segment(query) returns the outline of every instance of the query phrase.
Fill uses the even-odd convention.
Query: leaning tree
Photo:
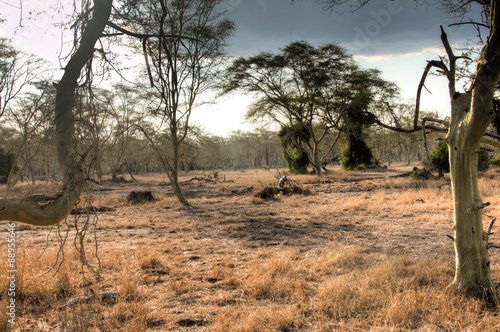
[[[233,30],[232,23],[226,20],[218,20],[219,15],[213,8],[222,0],[197,1],[200,10],[205,11],[205,16],[196,15],[197,6],[193,6],[187,1],[158,0],[159,12],[154,14],[158,24],[154,29],[139,33],[125,29],[116,20],[130,28],[132,22],[126,22],[124,14],[132,12],[136,5],[142,9],[146,9],[145,5],[133,0],[122,1],[119,5],[113,6],[113,0],[83,0],[81,4],[82,12],[78,14],[71,27],[75,36],[74,51],[63,69],[64,73],[56,85],[56,93],[54,110],[56,157],[62,180],[62,184],[58,194],[51,197],[37,195],[23,198],[12,198],[0,199],[0,220],[17,221],[34,225],[53,225],[64,219],[77,203],[84,187],[86,177],[84,173],[85,154],[78,156],[75,146],[75,97],[79,88],[92,82],[92,66],[97,54],[101,54],[104,61],[110,61],[101,38],[115,38],[119,35],[126,35],[140,40],[146,55],[146,61],[153,85],[152,69],[149,65],[149,58],[159,57],[157,64],[158,79],[156,83],[159,88],[167,119],[172,113],[173,119],[170,123],[173,145],[182,143],[187,129],[187,125],[196,96],[200,91],[206,89],[206,79],[214,73],[206,70],[210,65],[213,70],[220,57],[224,42]],[[135,19],[146,26],[153,19],[139,14]],[[179,12],[185,15],[181,31],[177,21]],[[188,110],[180,114],[176,108],[169,107],[170,103]],[[187,89],[181,89],[181,84],[191,84]],[[177,161],[173,160],[172,170],[177,168]],[[193,61],[182,62],[188,57],[192,57]],[[10,54],[1,54],[4,58]],[[117,64],[110,64],[114,69]],[[183,62],[184,67],[178,67]],[[200,75],[205,75],[200,81]]]
[[[110,15],[112,6],[112,0],[95,0],[92,8],[80,18],[79,22],[87,20],[82,26],[83,30],[78,41],[76,49],[64,68],[64,74],[56,86],[55,114],[56,144],[55,148],[58,166],[63,179],[59,194],[53,197],[45,197],[42,204],[40,197],[8,198],[0,200],[0,220],[17,221],[34,225],[53,225],[65,218],[77,202],[84,187],[85,177],[82,165],[85,161],[78,156],[75,150],[74,139],[75,124],[73,110],[75,99],[75,93],[79,85],[82,72],[89,64],[93,58],[96,43],[102,36]]]
[[[452,286],[469,294],[497,301],[497,292],[491,276],[488,239],[491,229],[485,230],[483,223],[483,209],[490,203],[484,203],[480,194],[478,183],[478,172],[477,168],[480,146],[483,142],[500,148],[499,142],[487,136],[487,129],[497,115],[493,103],[495,91],[497,91],[500,72],[500,13],[500,3],[496,0],[463,0],[455,1],[441,0],[441,4],[448,12],[463,16],[475,5],[481,5],[485,22],[476,22],[470,21],[466,23],[489,28],[489,34],[483,45],[477,61],[471,85],[466,91],[461,92],[457,91],[457,62],[463,58],[455,55],[444,30],[441,31],[441,38],[448,58],[428,62],[418,88],[413,128],[403,128],[397,125],[389,126],[374,118],[377,123],[389,129],[407,133],[433,130],[447,132],[445,140],[449,147],[451,180],[454,209],[454,234],[453,239],[456,256],[456,267],[455,276]],[[419,109],[421,94],[427,76],[434,67],[444,74],[448,81],[451,115],[447,121],[419,117]],[[343,0],[316,0],[331,10],[349,1]],[[357,9],[370,2],[370,0],[358,0],[350,2]],[[430,122],[437,122],[437,125],[429,125]],[[414,0],[417,3],[425,1]]]

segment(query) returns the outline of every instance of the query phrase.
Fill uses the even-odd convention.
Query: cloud
[[[443,47],[435,47],[431,48],[425,48],[419,51],[404,53],[384,53],[369,55],[355,55],[353,56],[356,61],[364,61],[368,63],[374,63],[387,62],[397,60],[424,55],[428,55],[429,59],[433,58],[437,56],[445,56],[446,53]]]
[[[373,55],[382,53],[397,54],[404,54],[418,51],[424,48],[437,47],[441,45],[440,36],[440,25],[447,25],[448,21],[440,13],[437,9],[424,6],[415,6],[413,0],[396,0],[372,1],[366,6],[354,13],[346,11],[341,15],[324,11],[321,6],[311,1],[295,1],[292,6],[289,0],[238,0],[238,5],[233,8],[228,16],[236,22],[237,30],[236,34],[230,42],[231,46],[230,52],[236,55],[250,55],[262,50],[276,51],[293,41],[300,40],[307,40],[314,44],[336,43],[345,46],[352,54]],[[450,41],[460,43],[465,40],[465,33],[470,35],[470,31],[449,29]]]

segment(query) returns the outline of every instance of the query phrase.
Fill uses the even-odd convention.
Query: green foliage
[[[343,157],[341,161],[341,165],[342,169],[347,171],[368,168],[373,168],[380,167],[380,161],[374,157],[372,152],[364,140],[351,136],[348,144],[343,147],[342,152]]]
[[[437,148],[431,153],[430,158],[433,167],[441,173],[446,173],[450,172],[449,156],[449,152],[447,143],[444,141],[440,141],[438,144]]]
[[[445,173],[451,172],[450,171],[449,156],[449,152],[447,143],[443,141],[440,141],[436,149],[431,153],[430,157],[433,168],[434,168],[440,172]],[[480,149],[478,159],[478,171],[486,171],[490,166],[490,164],[494,164],[496,162],[491,159],[489,154],[486,149]],[[428,167],[428,165],[425,166]]]
[[[8,153],[6,153],[0,146],[0,183],[3,184],[7,183],[8,176],[13,163],[14,156],[12,154]]]
[[[486,149],[480,149],[479,153],[478,164],[478,171],[484,172],[485,171],[490,167],[491,162],[492,158],[491,159],[490,155]]]
[[[310,164],[310,161],[307,153],[301,144],[307,142],[310,138],[310,133],[303,125],[299,124],[289,126],[285,126],[279,131],[278,136],[280,140],[282,148],[282,155],[290,172],[300,174],[307,173],[307,169]]]

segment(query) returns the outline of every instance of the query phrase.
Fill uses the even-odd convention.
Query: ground
[[[184,172],[180,181],[191,206],[187,208],[177,202],[165,176],[159,175],[137,176],[138,182],[92,184],[79,203],[115,209],[97,214],[72,216],[51,232],[46,228],[16,224],[17,301],[15,325],[11,325],[0,315],[0,331],[10,326],[19,331],[147,331],[408,331],[479,331],[500,329],[498,311],[482,302],[452,292],[445,287],[453,280],[454,266],[452,215],[452,204],[449,182],[446,178],[422,180],[399,176],[413,167],[393,167],[371,171],[345,172],[333,167],[322,179],[312,175],[288,175],[293,184],[303,189],[303,194],[277,195],[275,199],[265,200],[255,197],[255,193],[267,186],[277,185],[280,174],[275,170],[218,171],[216,179],[213,172]],[[484,200],[492,203],[485,210],[485,228],[500,211],[499,171],[491,170],[482,174],[480,182]],[[117,302],[93,301],[65,306],[70,299],[105,291],[119,292],[124,297]],[[149,190],[157,200],[135,205],[127,203],[126,197],[131,191]],[[101,272],[99,281],[82,263],[75,246],[84,246],[88,263]],[[494,280],[500,281],[498,265],[500,250],[491,249]],[[0,262],[7,262],[6,240],[0,243]],[[0,308],[6,308],[8,284],[4,281]],[[48,185],[34,188],[20,185],[17,191],[35,193]],[[85,236],[81,242],[75,239],[75,225]],[[55,264],[57,256],[61,261],[65,262],[39,278]],[[58,243],[64,243],[64,251],[60,251]]]

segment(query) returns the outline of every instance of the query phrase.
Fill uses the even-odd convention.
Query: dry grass
[[[16,236],[19,241],[17,287],[16,329],[22,331],[372,331],[500,331],[499,311],[479,301],[450,292],[447,288],[453,277],[453,247],[445,234],[451,234],[452,205],[449,189],[444,180],[419,181],[388,177],[398,173],[393,170],[347,173],[336,170],[322,178],[309,175],[290,177],[314,195],[279,196],[274,200],[256,199],[253,195],[258,189],[276,182],[276,172],[248,170],[243,172],[223,172],[216,182],[189,181],[182,185],[193,207],[186,209],[176,202],[169,187],[160,185],[162,176],[139,177],[140,182],[123,185],[102,184],[107,191],[95,192],[95,204],[116,208],[114,212],[100,213],[97,234],[99,242],[98,251],[103,279],[98,282],[79,262],[78,254],[73,248],[71,231],[65,249],[65,262],[58,271],[36,278],[52,266],[58,251],[55,234],[48,235],[49,249],[38,259],[46,243],[48,230],[38,227],[18,227]],[[487,216],[497,216],[500,202],[499,172],[494,170],[485,174],[480,182],[485,200],[493,204],[484,210]],[[115,303],[92,301],[63,308],[69,299],[104,291],[119,291],[124,297]],[[138,189],[150,189],[158,201],[132,206],[124,199],[129,192]],[[6,307],[8,286],[4,269],[0,269],[0,306]],[[89,258],[93,264],[98,264],[91,251],[96,249],[94,240],[88,235]],[[497,252],[492,252],[494,278],[499,281]],[[0,262],[6,262],[7,251],[4,243],[0,242]],[[6,331],[9,325],[3,312],[0,316],[0,331]],[[202,172],[185,174],[181,181],[204,176]]]

